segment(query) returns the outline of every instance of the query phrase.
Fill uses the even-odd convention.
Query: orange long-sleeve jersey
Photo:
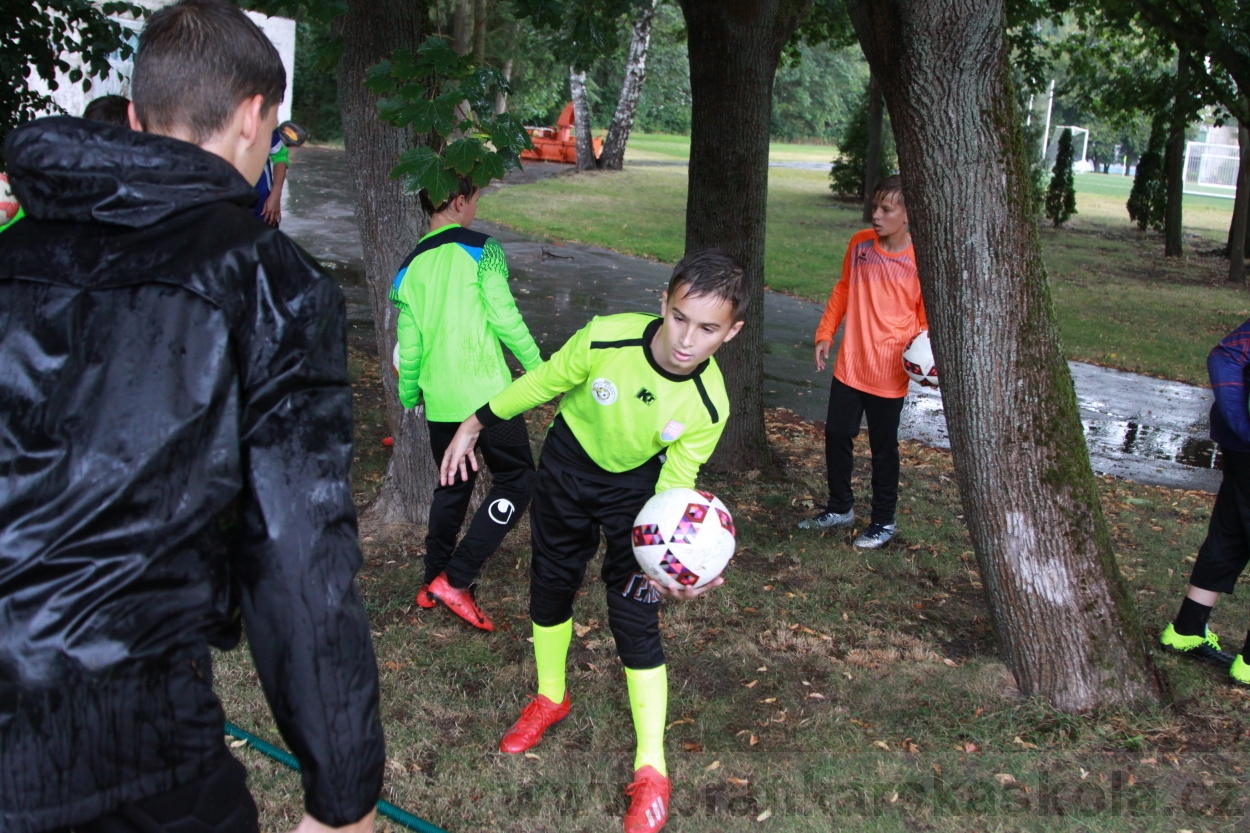
[[[873,229],[865,229],[852,236],[844,259],[841,278],[834,287],[815,335],[815,341],[831,340],[845,318],[846,325],[833,372],[841,382],[869,394],[889,398],[901,398],[907,394],[908,378],[902,366],[902,353],[910,339],[928,326],[919,283],[913,247],[894,253],[883,250]]]

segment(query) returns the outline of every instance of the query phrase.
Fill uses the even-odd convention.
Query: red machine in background
[[[576,164],[576,141],[571,135],[574,122],[574,109],[571,101],[566,106],[558,118],[556,127],[527,127],[534,149],[523,151],[520,155],[523,160],[556,162]],[[595,159],[599,157],[603,143],[602,139],[592,137],[592,146]]]

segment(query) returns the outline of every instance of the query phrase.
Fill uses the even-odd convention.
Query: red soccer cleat
[[[427,593],[430,598],[440,601],[459,617],[473,626],[486,631],[494,631],[494,625],[477,604],[470,590],[453,588],[448,582],[445,573],[440,573],[430,584]]]
[[[500,751],[510,754],[520,754],[526,752],[538,743],[547,729],[567,717],[570,711],[570,700],[567,691],[563,703],[557,704],[542,694],[535,696],[525,708],[520,717],[504,736],[499,745]]]
[[[423,584],[415,596],[415,603],[420,607],[424,609],[431,609],[436,606],[436,602],[429,592],[430,584]]]
[[[666,824],[671,790],[671,781],[648,764],[635,772],[635,780],[626,789],[626,794],[632,797],[630,806],[624,820],[624,833],[656,833]]]

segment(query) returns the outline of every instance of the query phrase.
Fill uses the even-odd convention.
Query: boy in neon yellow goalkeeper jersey
[[[644,577],[631,553],[631,528],[639,509],[656,492],[675,487],[693,488],[699,468],[712,455],[730,413],[723,378],[711,354],[740,331],[750,292],[743,269],[723,251],[708,249],[689,254],[676,267],[661,304],[662,317],[630,313],[594,318],[542,366],[513,382],[462,424],[442,461],[443,483],[464,475],[479,432],[564,393],[543,448],[530,512],[532,552],[530,604],[539,692],[501,742],[500,750],[517,755],[537,744],[546,729],[569,714],[564,668],[571,639],[573,602],[603,530],[607,549],[601,574],[607,589],[609,622],[626,675],[637,742],[634,781],[627,790],[633,800],[625,821],[625,831],[658,831],[667,818],[670,789],[663,749],[668,680],[658,624],[660,595],[689,599],[717,584],[719,579],[699,590],[664,588]]]

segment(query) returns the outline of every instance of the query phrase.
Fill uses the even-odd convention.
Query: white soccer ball
[[[731,515],[724,503],[709,493],[685,488],[674,488],[655,494],[644,506],[635,520],[632,535],[633,552],[640,566],[648,576],[670,588],[696,588],[705,585],[721,574],[734,553],[736,532]]]
[[[934,358],[928,330],[922,330],[909,342],[902,355],[903,367],[908,376],[914,381],[922,385],[934,387],[939,387],[938,374]]]

